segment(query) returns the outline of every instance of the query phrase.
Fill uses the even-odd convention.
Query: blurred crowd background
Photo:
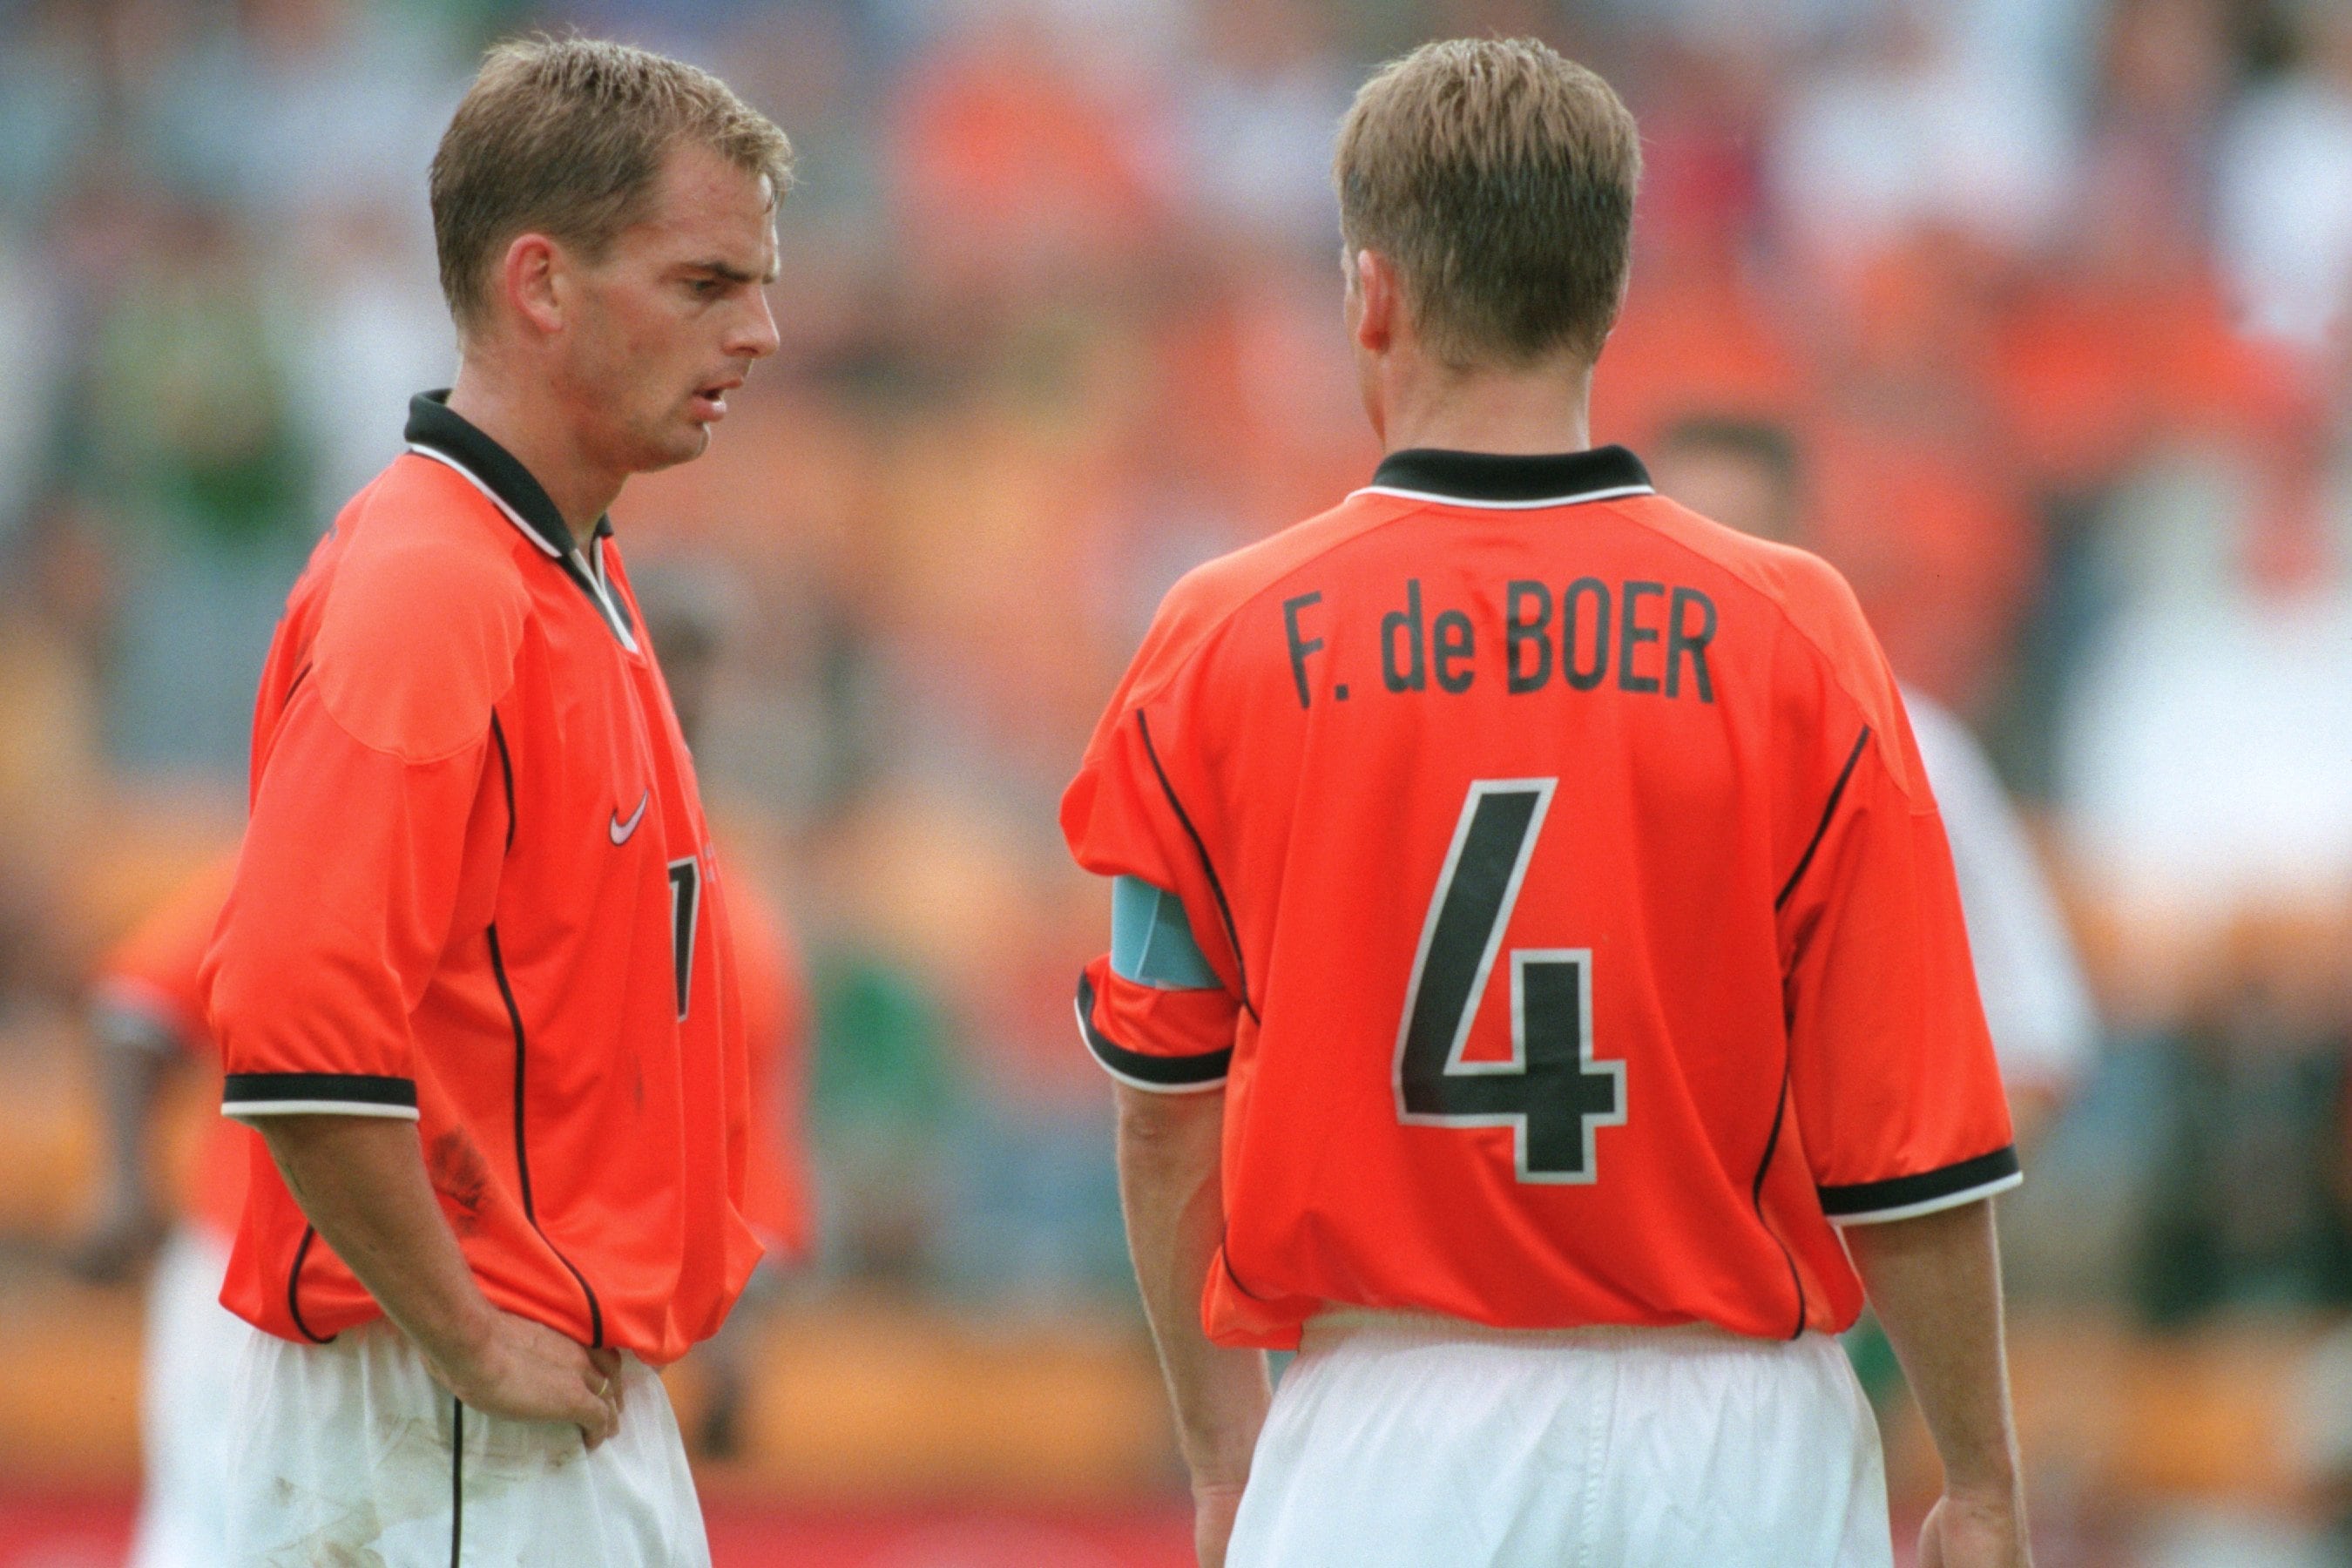
[[[1695,420],[1774,428],[1800,460],[1802,534],[1853,580],[1903,677],[1975,730],[2032,827],[2096,999],[2096,1050],[2058,1083],[2007,1217],[2020,1385],[2046,1564],[2341,1562],[2352,1486],[2352,1361],[2330,1337],[2352,1294],[2346,1068],[2352,1043],[2352,5],[2334,0],[0,0],[0,1564],[13,1518],[132,1486],[136,1295],[73,1282],[59,1261],[88,1218],[98,1120],[81,997],[95,954],[237,834],[253,682],[284,592],[340,502],[396,452],[406,397],[453,373],[423,190],[425,162],[485,43],[531,27],[624,37],[711,66],[793,135],[802,178],[782,211],[781,355],[754,373],[704,460],[630,486],[614,516],[632,564],[685,584],[719,645],[699,757],[725,843],[788,911],[807,964],[808,1113],[824,1239],[762,1331],[749,1427],[705,1472],[715,1509],[1045,1509],[1067,1547],[1006,1546],[1004,1562],[1138,1563],[1069,1521],[1162,1507],[1181,1486],[1123,1260],[1103,1080],[1074,1038],[1072,980],[1105,940],[1108,893],[1066,864],[1054,823],[1058,790],[1160,595],[1185,568],[1330,505],[1373,464],[1342,331],[1329,153],[1338,118],[1370,66],[1431,36],[1535,34],[1603,71],[1641,117],[1647,162],[1630,301],[1596,383],[1595,437],[1643,450]],[[1916,1426],[1890,1404],[1899,1510],[1933,1495]]]

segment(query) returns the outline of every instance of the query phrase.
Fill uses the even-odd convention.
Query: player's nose
[[[780,333],[764,290],[753,289],[749,293],[750,308],[739,317],[735,330],[726,346],[730,354],[747,359],[760,359],[773,353],[780,345]]]

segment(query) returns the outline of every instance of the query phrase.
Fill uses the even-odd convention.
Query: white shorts
[[[1703,1328],[1503,1331],[1444,1319],[1352,1311],[1328,1313],[1309,1323],[1301,1353],[1284,1376],[1255,1453],[1228,1557],[1229,1568],[1890,1568],[1892,1555],[1882,1453],[1874,1420],[1836,1340],[1811,1333],[1794,1342],[1760,1342]]]
[[[157,1256],[148,1289],[141,1401],[144,1477],[129,1568],[225,1568],[231,1561],[226,1550],[225,1456],[235,1369],[250,1328],[217,1301],[228,1259],[228,1242],[202,1227],[183,1223],[170,1234]]]
[[[659,1377],[632,1355],[622,1359],[623,1419],[617,1435],[590,1452],[574,1426],[516,1421],[464,1408],[430,1376],[411,1342],[381,1320],[341,1334],[326,1345],[296,1345],[250,1328],[238,1363],[228,1467],[228,1534],[232,1562],[264,1568],[356,1564],[384,1568],[708,1568],[710,1555],[677,1421]]]

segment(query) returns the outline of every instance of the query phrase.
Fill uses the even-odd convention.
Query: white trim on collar
[[[457,458],[436,448],[415,442],[406,444],[409,452],[438,462],[451,468],[489,499],[510,521],[545,554],[553,559],[562,560],[562,552],[539,534],[505,499],[488,483]]]
[[[626,620],[622,616],[604,577],[602,536],[595,538],[596,560],[593,569],[577,548],[567,554],[548,542],[487,482],[454,457],[428,446],[412,442],[406,446],[410,452],[441,463],[458,474],[491,500],[514,526],[551,559],[569,563],[581,575],[607,626],[629,654],[642,653],[642,648]]]
[[[1562,496],[1525,500],[1501,500],[1476,499],[1444,493],[1408,489],[1378,484],[1360,488],[1349,496],[1379,495],[1479,510],[1541,510],[1597,501],[1655,494],[1654,485],[1629,485]]]

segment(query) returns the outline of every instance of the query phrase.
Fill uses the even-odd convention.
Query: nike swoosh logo
[[[626,843],[633,835],[645,815],[650,797],[648,789],[641,797],[639,805],[625,824],[614,810],[609,826],[611,842],[616,847]]]

